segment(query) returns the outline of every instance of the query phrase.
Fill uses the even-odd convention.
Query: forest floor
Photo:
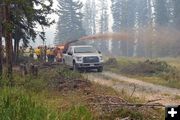
[[[39,72],[38,76],[23,75],[18,71],[18,67],[16,67],[14,76],[14,87],[8,87],[5,85],[7,81],[6,81],[5,77],[2,85],[0,89],[0,119],[13,119],[24,120],[28,119],[49,120],[114,120],[127,118],[125,119],[129,120],[131,119],[136,120],[163,120],[165,117],[164,111],[164,107],[156,101],[147,101],[143,98],[134,96],[135,95],[130,96],[126,91],[118,91],[110,87],[103,85],[97,83],[89,80],[89,77],[83,75],[77,72],[72,71],[68,69],[64,66],[60,64],[54,65],[46,63],[47,64],[39,64]],[[89,75],[90,73],[86,73]]]

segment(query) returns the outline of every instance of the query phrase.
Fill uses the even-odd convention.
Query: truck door
[[[72,47],[69,47],[68,51],[67,52],[66,64],[70,66],[74,65],[72,64],[73,62],[73,51]]]

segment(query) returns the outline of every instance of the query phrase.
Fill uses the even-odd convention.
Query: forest
[[[169,111],[164,109],[169,105],[180,105],[180,99],[180,13],[180,0],[0,0],[0,120],[121,120],[164,120]],[[96,62],[85,62],[85,59],[92,56],[76,56],[76,59],[80,58],[81,64],[89,65],[89,69],[80,70],[76,69],[76,61],[73,60],[73,69],[65,63],[64,56],[69,55],[63,52],[73,40],[80,44],[90,44],[98,50],[92,50],[97,53],[98,64],[103,64],[103,71],[95,71],[93,67],[97,64]],[[56,33],[50,40],[45,37],[52,31],[46,31],[46,29],[57,24]],[[51,40],[55,41],[52,46],[44,43]],[[60,17],[58,21],[55,20],[52,14],[56,14]],[[31,45],[33,41],[38,47]],[[74,54],[69,54],[70,57],[74,57]],[[57,8],[54,7],[57,1]],[[42,40],[38,43],[38,39]]]
[[[121,56],[126,56],[130,57],[134,56],[141,57],[148,57],[152,58],[157,57],[176,57],[180,55],[180,16],[179,12],[180,8],[180,0],[97,0],[87,0],[83,2],[79,0],[80,1],[68,0],[58,0],[59,4],[58,9],[59,21],[57,24],[57,29],[56,36],[54,42],[55,44],[59,44],[68,41],[81,38],[83,36],[100,34],[105,34],[111,32],[122,33],[120,32],[126,33],[130,36],[128,40],[123,40],[120,37],[118,41],[109,39],[98,41],[95,40],[87,41],[88,44],[92,44],[106,55]]]

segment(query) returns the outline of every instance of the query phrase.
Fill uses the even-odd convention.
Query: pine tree
[[[51,20],[46,16],[51,13],[55,11],[52,8],[53,3],[52,0],[47,0],[45,1],[49,4],[45,4],[44,1],[34,0],[28,0],[25,2],[21,1],[17,1],[15,0],[15,2],[13,2],[13,6],[11,9],[11,16],[13,23],[14,29],[12,33],[12,37],[14,40],[14,55],[13,57],[15,62],[17,62],[18,57],[19,45],[20,41],[22,41],[24,45],[24,46],[28,46],[29,42],[32,40],[34,41],[37,36],[41,36],[40,37],[44,42],[45,38],[44,27],[48,27],[54,23],[54,20]],[[42,30],[43,31],[39,30],[36,29],[37,25],[41,26]],[[37,8],[33,5],[35,4],[38,6],[42,6],[42,8]]]
[[[166,0],[156,0],[156,5],[155,3],[156,7],[155,5],[156,17],[156,22],[158,26],[165,26],[163,27],[167,26],[169,21],[167,7],[166,8],[167,5]]]
[[[148,3],[149,4],[148,0],[140,0],[136,2],[137,5],[136,10],[137,14],[138,12],[138,16],[136,16],[136,20],[134,21],[137,21],[138,25],[138,28],[136,30],[138,33],[137,38],[138,40],[135,46],[137,48],[135,49],[134,50],[134,56],[146,56],[145,40],[144,36],[145,38],[145,36],[143,32],[145,31],[143,30],[147,30],[147,28],[149,25],[150,11],[149,7]],[[136,26],[136,23],[135,24]]]
[[[51,13],[52,11],[51,6],[52,8],[52,0],[48,0],[45,2],[49,2],[49,4],[47,5],[43,2],[45,1],[38,0],[29,0],[23,1],[17,0],[9,1],[3,0],[4,7],[3,8],[3,18],[6,20],[2,23],[3,29],[3,35],[5,39],[6,57],[6,74],[9,81],[10,85],[12,85],[12,76],[13,70],[12,72],[13,54],[13,48],[12,39],[15,38],[13,34],[17,33],[16,28],[18,28],[21,32],[22,30],[24,34],[19,34],[22,38],[25,36],[30,36],[28,37],[34,38],[38,35],[40,35],[40,37],[43,37],[44,33],[45,32],[40,32],[36,30],[36,26],[37,24],[41,25],[42,28],[44,28],[44,26],[48,26],[52,24],[51,20],[48,19],[47,15]],[[33,5],[40,6],[42,7],[39,9],[34,7],[36,6]]]
[[[112,25],[113,32],[120,32],[121,28],[120,30],[121,26],[121,18],[123,14],[122,15],[122,10],[121,5],[122,7],[122,1],[124,0],[112,0],[112,4],[111,8],[114,22],[113,23],[113,27]],[[120,42],[118,41],[112,41],[112,47],[113,45],[112,49],[112,53],[115,55],[121,55],[120,46]]]
[[[82,15],[81,10],[83,6],[83,4],[82,3],[78,1],[68,0],[59,0],[59,18],[57,30],[57,34],[55,38],[55,44],[63,43],[68,41],[72,41],[73,40],[78,39],[83,36],[85,35],[85,29],[84,31],[82,23],[83,13]]]
[[[180,9],[180,0],[173,0],[174,6],[174,15],[175,21],[174,19],[175,24],[174,22],[176,28],[180,30],[180,13],[179,15]]]
[[[97,14],[96,10],[97,12],[96,4],[95,0],[87,0],[84,6],[84,10],[83,15],[84,15],[83,19],[84,17],[83,22],[83,28],[85,29],[86,33],[86,35],[91,35],[96,34],[97,18],[96,20],[97,16]],[[89,44],[90,44],[97,48],[98,50],[98,44],[99,42],[92,40],[90,41],[85,42]]]
[[[86,32],[86,35],[92,35],[93,33],[93,11],[94,13],[92,6],[92,1],[87,0],[84,6],[84,10],[83,15],[84,13],[83,22],[83,26]]]
[[[108,4],[107,0],[101,0],[100,3],[101,4],[100,9],[100,19],[99,23],[100,27],[100,33],[103,33],[101,34],[108,32],[108,25],[109,27],[108,18],[109,20],[108,11]],[[103,40],[99,42],[99,46],[100,52],[101,50],[104,54],[108,54],[109,53],[108,42],[107,40]]]

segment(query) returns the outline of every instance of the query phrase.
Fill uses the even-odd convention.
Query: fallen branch
[[[125,106],[138,107],[166,107],[163,105],[158,103],[156,104],[146,104],[142,103],[144,104],[138,103],[139,104],[129,103],[91,103],[88,105],[104,105],[108,106],[107,105],[114,106],[118,107],[116,106]]]
[[[147,103],[145,104],[156,102],[161,100],[163,99],[154,99],[156,100],[151,100],[147,101]]]
[[[131,98],[135,92],[136,90],[136,85],[134,84],[133,83],[134,87],[133,91],[130,97]]]

